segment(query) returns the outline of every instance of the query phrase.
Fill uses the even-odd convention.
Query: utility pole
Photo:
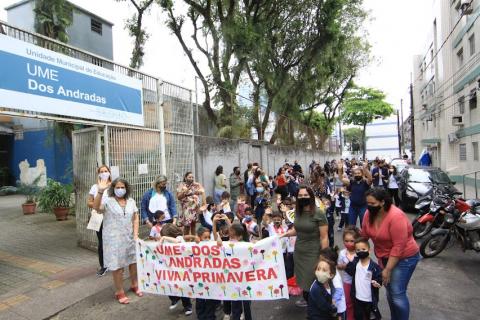
[[[401,145],[402,142],[401,141],[400,124],[400,119],[399,112],[398,109],[396,113],[397,117],[397,128],[398,142],[399,158],[402,158]]]
[[[415,136],[414,123],[415,119],[414,114],[414,108],[413,89],[413,84],[411,80],[410,87],[410,119],[411,129],[410,127],[411,133],[411,157],[413,164],[415,161]]]
[[[403,123],[404,125],[403,110],[403,99],[401,99],[400,104],[400,114],[401,132],[401,152],[400,156],[402,156],[405,151],[405,145],[404,134],[404,130]],[[402,154],[402,150],[403,148],[403,152]]]

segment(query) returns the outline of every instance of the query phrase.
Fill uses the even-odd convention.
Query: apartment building
[[[480,0],[433,0],[432,5],[432,10],[428,13],[432,23],[428,34],[424,52],[413,59],[414,67],[413,79],[415,142],[417,157],[425,147],[430,151],[434,166],[442,167],[454,180],[461,180],[463,175],[480,169],[479,145],[480,141],[480,107],[477,107],[477,92],[480,87]]]

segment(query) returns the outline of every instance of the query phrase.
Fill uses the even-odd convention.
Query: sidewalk
[[[111,286],[111,276],[97,278],[95,273],[98,266],[98,261],[96,253],[78,247],[76,242],[75,223],[75,216],[69,216],[69,221],[56,221],[53,214],[38,213],[28,216],[23,215],[21,207],[24,197],[20,196],[1,196],[0,202],[0,319],[45,319],[75,303]]]

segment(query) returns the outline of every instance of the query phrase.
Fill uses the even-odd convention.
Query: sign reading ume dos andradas
[[[137,125],[144,125],[141,81],[83,61],[30,44],[4,35],[0,35],[0,106],[9,108],[75,117],[79,118]]]
[[[137,245],[137,263],[139,284],[142,291],[149,293],[173,296],[222,300],[269,300],[289,298],[281,244],[277,237],[269,237],[256,243],[238,242],[225,242],[219,247],[215,241],[197,243],[162,244],[158,242],[138,240]]]

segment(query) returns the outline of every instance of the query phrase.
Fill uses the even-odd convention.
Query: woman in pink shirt
[[[367,202],[368,209],[363,220],[362,227],[362,236],[371,239],[374,245],[374,252],[379,262],[383,269],[382,275],[384,284],[387,292],[387,299],[389,304],[392,320],[408,320],[410,308],[407,293],[408,284],[413,273],[420,258],[419,253],[419,248],[413,237],[413,228],[408,218],[403,211],[392,204],[392,199],[389,193],[383,188],[375,188],[366,192]]]

